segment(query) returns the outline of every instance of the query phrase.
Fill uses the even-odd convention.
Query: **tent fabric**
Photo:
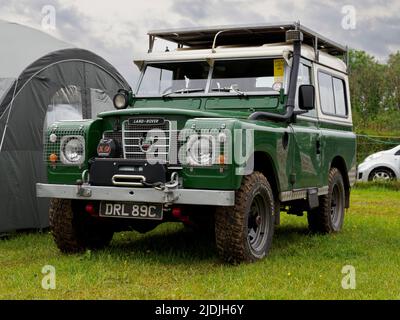
[[[52,123],[58,120],[95,118],[99,112],[113,109],[112,98],[119,88],[130,89],[129,85],[113,66],[97,55],[89,51],[75,48],[58,49],[57,39],[55,49],[28,63],[21,73],[12,78],[3,77],[0,68],[0,90],[3,94],[0,101],[0,232],[4,232],[21,229],[44,228],[48,226],[48,217],[49,199],[37,199],[35,184],[39,182],[46,182],[46,168],[43,159],[43,139],[46,128]],[[9,64],[14,64],[14,59],[8,59]],[[2,32],[0,22],[0,42]],[[4,61],[0,51],[0,61]]]
[[[71,44],[66,43],[38,30],[22,25],[2,20],[0,20],[0,39],[1,43],[0,50],[0,57],[3,57],[0,61],[0,78],[17,78],[29,64],[50,52],[73,47]]]

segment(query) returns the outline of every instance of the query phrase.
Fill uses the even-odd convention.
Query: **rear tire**
[[[316,208],[309,211],[307,217],[310,231],[317,233],[326,233],[339,232],[342,228],[344,219],[345,201],[345,188],[342,175],[337,168],[331,168],[329,172],[328,183],[328,194],[319,197],[319,207]]]
[[[215,216],[215,231],[217,250],[222,259],[230,263],[253,262],[264,258],[268,253],[272,243],[274,228],[274,221],[275,203],[273,193],[270,184],[264,175],[259,172],[255,172],[250,175],[243,177],[242,185],[235,195],[235,205],[232,207],[218,207]]]
[[[86,213],[74,208],[71,200],[63,199],[52,199],[50,204],[49,219],[51,231],[57,247],[64,253],[74,253],[81,252],[87,249],[99,249],[108,245],[112,239],[113,235],[113,231],[108,227]]]

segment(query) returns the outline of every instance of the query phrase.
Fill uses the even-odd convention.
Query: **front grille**
[[[182,131],[171,128],[171,123],[166,120],[163,124],[153,125],[130,124],[128,119],[122,123],[122,131],[107,131],[103,133],[103,138],[115,139],[121,148],[120,158],[130,159],[143,162],[166,163],[170,165],[176,165],[180,166],[187,163],[187,144],[189,137],[192,133],[202,134],[201,130],[188,130],[184,135]],[[231,157],[231,151],[227,146],[230,143],[218,145],[218,149],[213,152],[216,161],[219,155],[224,153],[226,161],[230,161]],[[153,138],[156,143],[148,150],[143,150],[143,144]],[[206,133],[215,136],[216,141],[220,131],[213,129]]]
[[[128,119],[122,123],[122,138],[123,154],[124,158],[142,161],[155,161],[164,163],[168,163],[168,156],[170,145],[170,122],[165,120],[162,124],[146,125],[130,124]]]

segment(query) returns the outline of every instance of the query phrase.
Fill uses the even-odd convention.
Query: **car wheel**
[[[341,230],[344,221],[345,201],[345,188],[342,175],[337,168],[331,168],[329,172],[329,177],[328,194],[324,195],[319,198],[319,206],[316,208],[309,211],[307,217],[310,230],[315,233],[328,233],[337,232]]]
[[[220,256],[226,261],[234,264],[242,262],[252,262],[264,258],[268,253],[271,246],[274,229],[274,221],[275,203],[272,189],[266,177],[261,172],[255,172],[250,175],[243,177],[242,185],[235,195],[235,205],[232,207],[220,207],[216,209],[215,218],[215,233],[217,249]]]
[[[379,168],[372,171],[369,176],[369,181],[381,182],[381,181],[385,182],[393,180],[394,178],[393,172],[391,170],[384,168]]]
[[[74,207],[71,200],[63,199],[52,199],[50,205],[49,218],[50,228],[57,246],[63,253],[72,253],[81,252],[87,249],[99,249],[104,247],[109,244],[112,239],[114,232],[108,227]]]

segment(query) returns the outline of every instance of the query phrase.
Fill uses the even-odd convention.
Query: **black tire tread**
[[[250,254],[246,239],[245,230],[247,223],[245,214],[247,199],[254,185],[264,184],[269,194],[270,206],[273,210],[270,212],[274,212],[274,200],[272,189],[266,177],[261,172],[255,172],[250,175],[244,176],[241,187],[235,194],[235,203],[234,207],[219,207],[216,209],[215,220],[215,233],[217,250],[220,256],[226,261],[234,264],[242,262],[252,262],[257,260]]]
[[[52,199],[50,203],[49,218],[50,227],[55,243],[62,253],[79,253],[89,248],[92,249],[98,249],[108,245],[112,238],[113,232],[110,230],[100,227],[100,225],[93,222],[89,224],[86,220],[80,218],[77,222],[73,210],[72,201],[67,199]],[[87,230],[94,231],[95,237],[91,237],[85,232],[84,227]]]
[[[336,168],[332,167],[329,172],[328,179],[329,192],[325,195],[319,197],[319,207],[316,208],[310,211],[307,216],[309,228],[312,233],[321,233],[325,234],[335,232],[335,231],[332,227],[330,220],[330,211],[332,192],[333,186],[332,184],[336,176],[339,175],[344,188],[343,178],[340,171]]]

